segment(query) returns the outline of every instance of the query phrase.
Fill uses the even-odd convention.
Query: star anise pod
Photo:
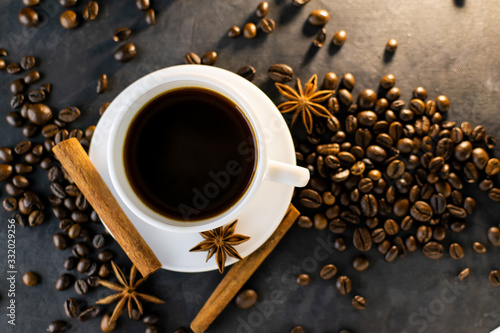
[[[136,282],[137,269],[135,265],[132,266],[128,283],[127,280],[121,269],[112,261],[111,262],[114,273],[120,284],[104,280],[99,280],[99,284],[107,288],[117,291],[118,293],[108,296],[97,301],[96,304],[109,304],[118,300],[118,302],[109,321],[116,321],[123,312],[126,302],[127,304],[129,317],[132,318],[133,302],[135,303],[139,312],[143,315],[143,307],[141,300],[158,304],[165,303],[162,300],[154,296],[144,294],[136,292],[136,288],[142,284],[149,276],[143,277]]]
[[[207,257],[207,261],[215,254],[218,267],[221,274],[223,273],[226,259],[228,255],[237,259],[242,260],[242,258],[234,247],[234,246],[242,243],[250,239],[250,237],[238,234],[234,234],[237,222],[237,220],[224,227],[220,227],[213,230],[202,232],[200,234],[205,240],[200,243],[189,251],[191,252],[204,251],[208,251]]]
[[[313,129],[313,115],[327,118],[332,116],[331,114],[321,103],[328,99],[334,92],[333,90],[317,90],[317,76],[315,73],[306,83],[303,89],[299,77],[296,81],[296,89],[294,90],[289,86],[279,83],[275,83],[281,95],[283,95],[288,101],[277,106],[281,113],[296,112],[293,116],[291,124],[293,125],[299,116],[301,115],[307,133],[311,134]]]

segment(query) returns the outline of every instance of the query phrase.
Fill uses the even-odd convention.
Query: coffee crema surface
[[[165,92],[149,101],[135,117],[127,131],[123,151],[126,176],[133,190],[143,203],[157,213],[173,220],[190,222],[208,219],[224,213],[240,200],[251,183],[257,160],[257,149],[252,128],[246,117],[237,105],[225,96],[207,89],[195,87],[186,87]]]

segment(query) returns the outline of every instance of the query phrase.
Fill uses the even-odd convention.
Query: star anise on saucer
[[[104,280],[99,280],[99,284],[107,288],[117,291],[118,293],[102,298],[95,303],[100,304],[109,304],[118,300],[118,302],[109,321],[116,321],[123,312],[125,306],[127,303],[129,317],[132,318],[133,302],[137,307],[138,311],[143,315],[143,306],[141,301],[145,301],[160,304],[165,302],[154,296],[139,293],[135,290],[150,276],[143,277],[136,281],[137,269],[135,265],[133,265],[130,271],[130,275],[128,283],[123,271],[112,261],[111,263],[115,275],[119,283],[120,284]]]
[[[228,255],[237,259],[242,260],[242,258],[234,247],[234,246],[242,243],[250,239],[250,237],[238,234],[234,234],[237,222],[237,220],[224,227],[220,227],[209,231],[201,232],[200,234],[205,240],[200,243],[189,251],[191,252],[208,251],[206,262],[215,254],[218,267],[221,274],[223,273],[227,256]]]
[[[313,129],[313,115],[327,118],[332,116],[331,114],[321,103],[328,99],[334,92],[333,90],[318,90],[317,81],[317,76],[315,73],[305,84],[303,88],[300,79],[297,77],[295,90],[285,84],[275,83],[281,95],[283,95],[288,101],[278,105],[278,108],[281,113],[295,112],[293,116],[291,124],[293,125],[299,116],[302,116],[302,120],[306,129],[307,133],[311,134]]]

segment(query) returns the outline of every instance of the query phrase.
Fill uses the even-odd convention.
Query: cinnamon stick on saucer
[[[290,228],[300,214],[298,210],[291,204],[284,218],[278,227],[268,240],[252,254],[240,261],[234,264],[224,277],[191,324],[191,329],[196,333],[200,333],[204,332],[223,310],[271,252]]]

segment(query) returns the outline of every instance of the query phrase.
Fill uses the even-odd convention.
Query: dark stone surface
[[[424,85],[432,98],[445,93],[453,103],[447,119],[485,125],[488,133],[500,134],[499,108],[500,60],[498,19],[500,6],[493,1],[436,1],[432,0],[410,1],[393,0],[370,2],[362,0],[320,2],[313,0],[303,8],[294,8],[289,0],[270,1],[269,17],[276,19],[276,31],[270,35],[259,34],[255,40],[226,38],[225,33],[231,25],[243,26],[248,19],[255,20],[254,11],[259,1],[229,0],[209,1],[181,0],[152,1],[157,13],[157,25],[147,28],[143,13],[136,9],[133,1],[102,1],[98,18],[93,22],[83,22],[77,30],[67,32],[59,25],[59,16],[64,10],[55,0],[43,0],[36,10],[44,20],[37,29],[24,28],[17,20],[17,14],[22,7],[21,1],[0,0],[0,46],[10,52],[5,61],[13,62],[28,54],[35,55],[42,78],[40,83],[53,82],[53,91],[47,101],[55,111],[69,105],[80,107],[83,115],[74,126],[81,128],[97,123],[99,106],[106,101],[111,101],[124,87],[153,70],[182,63],[184,54],[192,51],[201,55],[215,49],[219,54],[218,66],[234,71],[243,65],[252,64],[257,70],[255,83],[277,102],[281,100],[266,74],[268,66],[274,63],[287,63],[293,67],[298,77],[305,80],[315,73],[322,77],[326,72],[353,73],[356,79],[355,95],[363,88],[377,88],[380,78],[387,73],[395,73],[404,100],[408,101],[413,88]],[[479,255],[471,250],[473,240],[486,243],[486,229],[499,223],[499,206],[471,186],[466,191],[478,199],[478,212],[467,220],[466,232],[452,236],[465,248],[465,258],[456,262],[446,255],[439,262],[428,260],[419,251],[388,265],[374,249],[368,253],[371,263],[367,271],[359,273],[352,270],[351,261],[357,253],[349,240],[346,253],[326,252],[321,246],[332,237],[329,231],[292,229],[246,285],[256,290],[259,296],[258,305],[251,310],[239,310],[232,302],[213,324],[208,332],[288,332],[296,325],[301,325],[309,332],[337,332],[344,327],[356,332],[488,332],[500,324],[500,291],[488,284],[488,272],[499,267],[500,252],[489,244],[487,254]],[[7,220],[10,215],[1,210],[0,218],[0,332],[42,332],[52,320],[65,319],[63,301],[71,296],[90,304],[109,293],[103,288],[92,291],[84,297],[78,296],[72,288],[60,293],[53,288],[57,278],[64,270],[61,265],[71,250],[57,251],[51,241],[52,234],[58,230],[57,221],[53,217],[38,228],[16,228],[16,327],[7,324],[6,309],[9,300],[7,279]],[[221,279],[217,272],[190,274],[160,271],[155,273],[141,290],[155,294],[166,301],[165,305],[146,305],[146,311],[160,314],[160,331],[171,332],[178,326],[187,326]],[[336,30],[345,29],[348,35],[346,44],[339,49],[327,44],[318,50],[311,46],[316,30],[305,24],[309,12],[320,7],[329,10],[331,19],[327,26],[328,42]],[[14,77],[0,71],[0,146],[13,146],[23,138],[20,130],[9,127],[3,119],[9,110],[9,86]],[[137,58],[126,64],[119,64],[112,57],[118,45],[111,38],[113,31],[122,25],[134,29],[129,41],[137,44]],[[336,263],[340,273],[350,275],[354,292],[348,298],[338,295],[333,282],[319,279],[320,268],[327,263]],[[69,332],[99,332],[99,318],[82,324],[73,318]],[[119,330],[125,332],[142,332],[146,325],[124,317],[119,320]],[[40,274],[40,285],[29,288],[22,284],[21,275],[29,269]],[[40,193],[48,193],[45,171],[28,177]],[[110,81],[109,91],[101,95],[95,94],[96,81],[100,73],[106,73]],[[396,38],[400,45],[392,58],[384,56],[384,45],[389,38]],[[354,294],[364,295],[368,304],[366,311],[357,311],[350,304]],[[296,286],[295,276],[304,272],[311,274],[311,285],[303,287]],[[456,274],[466,267],[471,267],[471,277],[457,285]],[[120,265],[129,265],[124,255],[115,244],[106,247],[119,253],[117,261]],[[75,10],[80,14],[85,3],[81,0]],[[103,231],[101,226],[93,225],[94,231]],[[0,192],[2,199],[6,196],[2,185]]]

